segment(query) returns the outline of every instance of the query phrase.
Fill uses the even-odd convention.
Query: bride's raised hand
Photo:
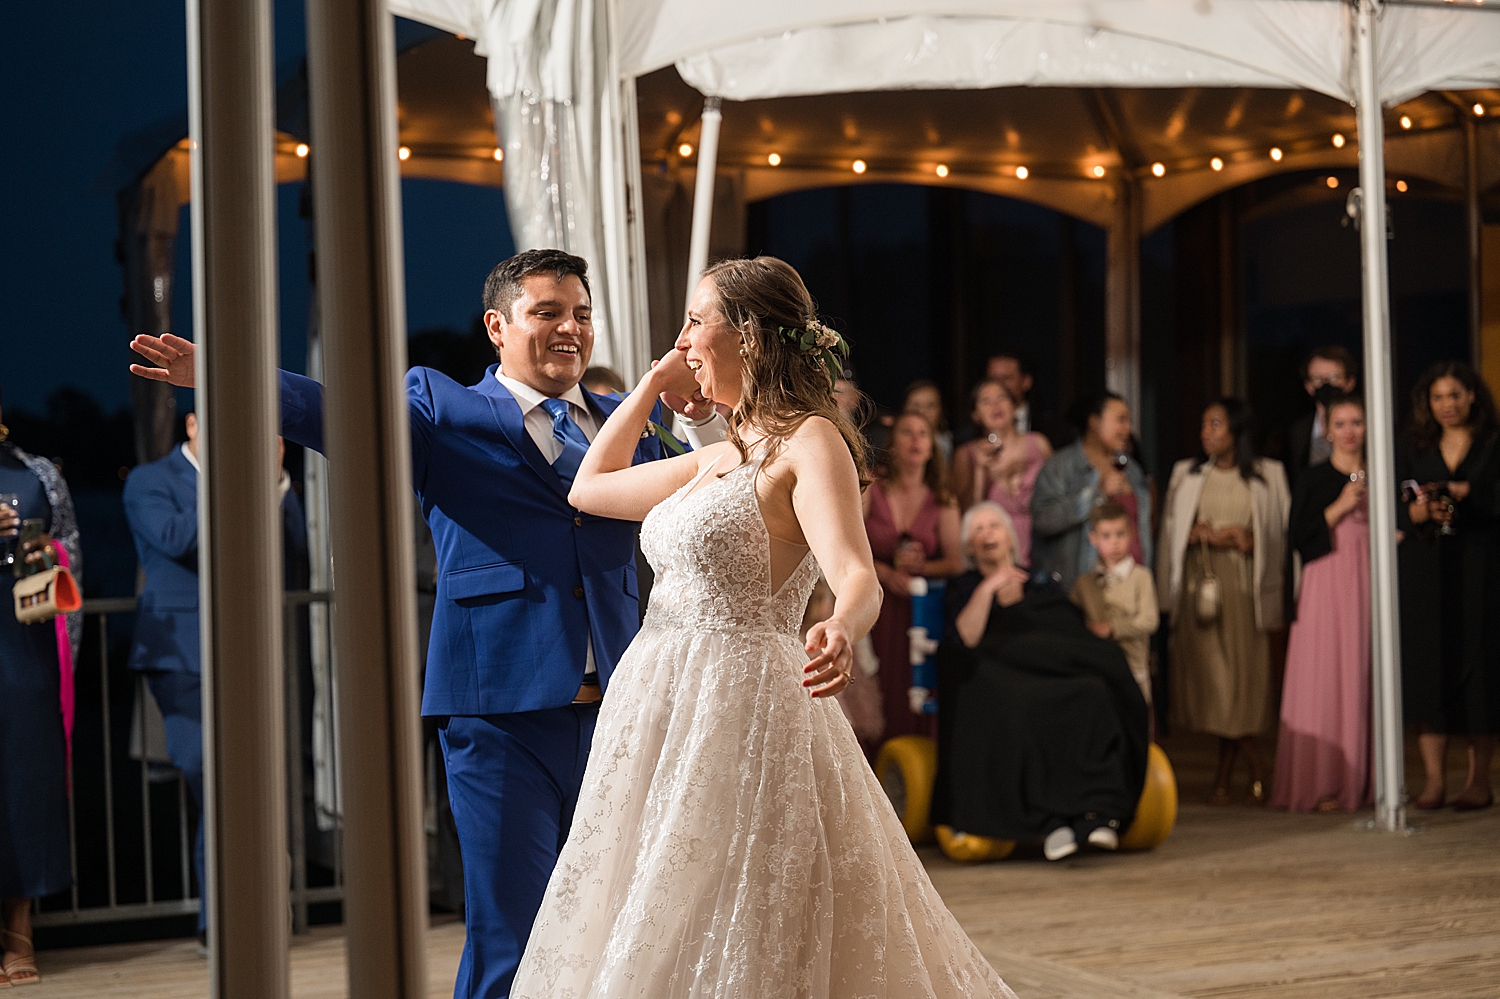
[[[714,413],[714,403],[702,394],[693,373],[687,366],[686,352],[673,347],[663,358],[652,362],[652,375],[663,404],[673,411],[692,421],[698,421]]]
[[[190,341],[167,332],[160,337],[139,334],[130,342],[131,349],[145,358],[155,363],[156,367],[139,364],[130,364],[131,373],[149,380],[164,382],[180,387],[194,387],[195,381],[194,344]]]
[[[804,669],[803,687],[811,689],[811,696],[815,698],[833,696],[849,686],[853,679],[853,646],[846,626],[837,618],[830,618],[813,626],[807,633],[806,652],[813,656]]]

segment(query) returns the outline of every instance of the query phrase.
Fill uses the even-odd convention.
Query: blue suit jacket
[[[200,673],[197,473],[178,447],[164,458],[133,468],[126,482],[123,499],[126,513],[146,583],[140,595],[130,664],[131,668],[193,673]]]
[[[581,514],[567,502],[567,489],[526,432],[520,407],[490,367],[479,383],[468,388],[429,368],[413,368],[406,379],[411,426],[413,485],[437,551],[438,581],[422,708],[426,716],[499,714],[560,707],[572,703],[583,677],[590,634],[601,685],[607,687],[612,670],[638,629],[635,523]],[[287,439],[322,451],[322,386],[311,379],[281,372],[282,433]],[[619,399],[583,393],[601,422],[619,405]],[[658,438],[642,437],[635,462],[664,457]],[[659,403],[652,420],[662,422]]]

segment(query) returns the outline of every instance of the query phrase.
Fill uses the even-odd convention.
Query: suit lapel
[[[527,432],[519,405],[513,396],[495,376],[496,366],[492,365],[478,384],[471,388],[487,397],[496,420],[505,436],[518,453],[524,458],[540,478],[566,502],[568,491]]]

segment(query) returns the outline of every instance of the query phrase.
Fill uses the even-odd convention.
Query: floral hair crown
[[[821,323],[816,317],[800,328],[778,327],[778,332],[787,343],[796,345],[801,353],[815,355],[817,360],[825,369],[830,379],[831,390],[843,371],[843,361],[848,359],[850,351],[848,343],[839,332]]]

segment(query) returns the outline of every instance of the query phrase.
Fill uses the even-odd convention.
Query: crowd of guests
[[[1199,453],[1175,463],[1163,491],[1139,462],[1127,401],[1108,391],[1080,401],[1067,425],[1039,410],[1032,401],[1033,373],[1023,357],[991,357],[984,378],[970,393],[967,425],[949,426],[940,388],[930,381],[913,382],[898,412],[879,419],[865,412],[852,375],[838,385],[845,411],[861,417],[876,454],[884,456],[865,502],[867,528],[886,599],[867,653],[879,682],[846,697],[858,698],[858,732],[871,752],[899,734],[937,734],[942,769],[963,779],[946,783],[940,773],[933,818],[966,818],[973,833],[1045,840],[1049,857],[1089,844],[1110,848],[1134,801],[1098,788],[1056,789],[1056,774],[1103,767],[1124,775],[1126,789],[1145,764],[1128,739],[1104,750],[1123,718],[1145,739],[1157,722],[1218,737],[1219,763],[1209,803],[1267,804],[1296,811],[1354,810],[1371,804],[1369,531],[1365,474],[1365,413],[1353,357],[1340,347],[1318,348],[1301,372],[1313,411],[1292,426],[1281,450],[1285,462],[1258,454],[1250,404],[1224,397],[1204,409]],[[1417,808],[1491,805],[1489,768],[1500,728],[1500,435],[1489,389],[1465,362],[1442,363],[1423,374],[1413,393],[1409,428],[1399,437],[1398,479],[1404,484],[1398,511],[1404,703],[1426,766]],[[907,630],[912,623],[912,579],[947,580],[947,646],[971,657],[958,667],[950,655],[935,716],[913,695]],[[1451,796],[1444,777],[1450,737],[1465,740],[1470,768],[1464,787]],[[1054,777],[1045,791],[1018,760],[1074,756],[1069,768],[1048,771]],[[1047,633],[1048,662],[1016,639]],[[1274,769],[1259,744],[1279,721]],[[1127,676],[1146,711],[1137,711],[1117,681]],[[1072,749],[1054,745],[1058,731],[1071,731]]]

